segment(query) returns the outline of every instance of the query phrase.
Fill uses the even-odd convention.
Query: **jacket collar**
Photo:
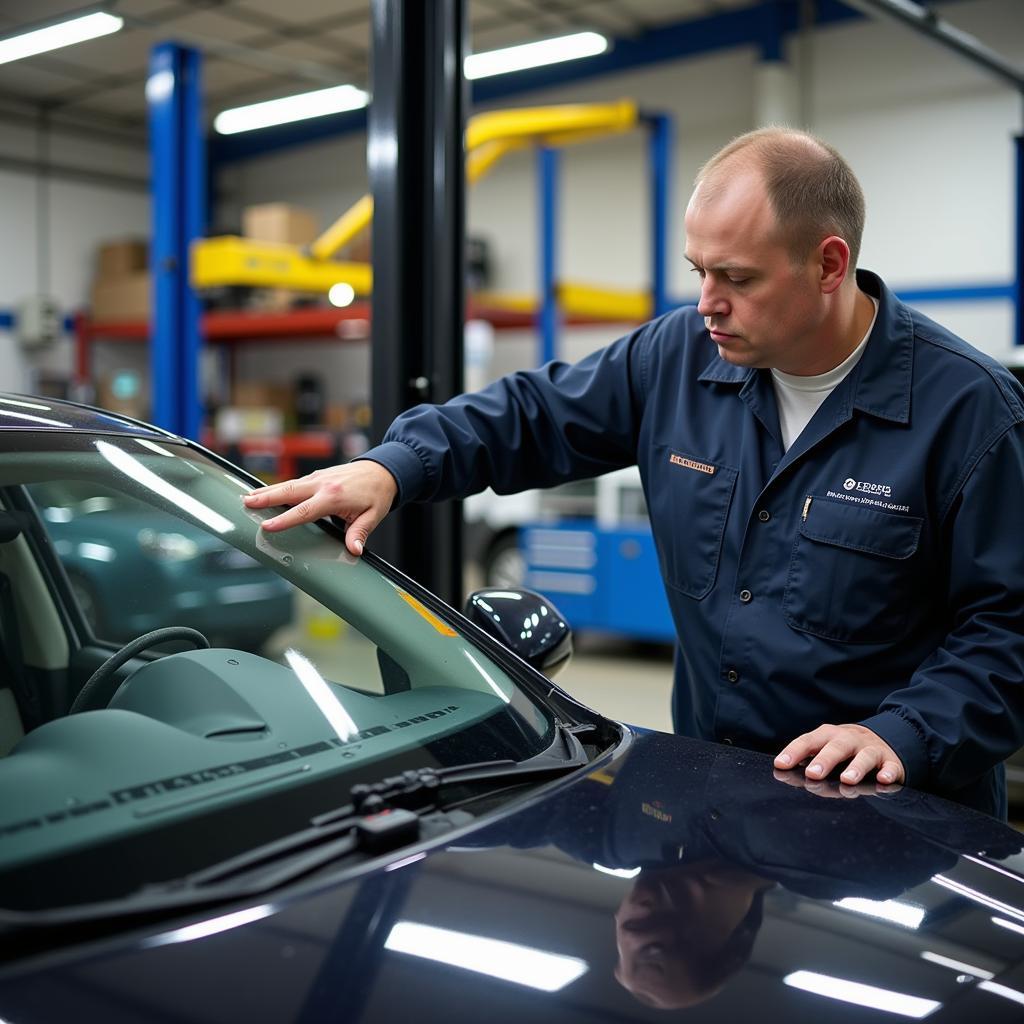
[[[868,271],[857,270],[858,287],[879,301],[878,314],[863,356],[852,372],[850,382],[853,389],[852,404],[854,408],[879,417],[902,423],[909,423],[913,361],[913,326],[908,308],[897,298],[878,276]],[[737,385],[745,385],[757,373],[753,368],[736,366],[727,362],[716,354],[697,379],[704,381]]]

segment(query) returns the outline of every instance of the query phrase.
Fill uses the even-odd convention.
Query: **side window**
[[[379,653],[377,647],[339,617],[266,566],[190,522],[113,489],[84,480],[58,480],[27,486],[70,582],[73,595],[98,641],[120,645],[158,628],[183,625],[200,631],[213,646],[251,651],[285,664],[287,650],[294,650],[315,664],[323,678],[373,694],[402,689],[402,672]]]

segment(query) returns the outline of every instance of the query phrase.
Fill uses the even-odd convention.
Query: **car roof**
[[[181,440],[177,436],[150,425],[110,412],[80,404],[57,399],[0,391],[0,433],[14,431],[78,432],[128,435],[140,437]]]

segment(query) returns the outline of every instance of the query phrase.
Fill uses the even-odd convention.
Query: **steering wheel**
[[[143,635],[128,643],[98,667],[79,692],[71,706],[69,714],[106,707],[118,688],[110,685],[117,670],[144,650],[175,640],[183,640],[192,643],[197,649],[210,648],[210,643],[204,635],[196,630],[181,626],[170,626],[157,629]]]

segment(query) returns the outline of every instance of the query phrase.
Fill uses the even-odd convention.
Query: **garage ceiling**
[[[0,37],[99,7],[125,18],[125,27],[115,34],[0,66],[0,113],[21,120],[45,115],[51,124],[72,124],[138,139],[144,137],[146,116],[144,88],[150,50],[154,44],[171,39],[199,49],[204,53],[205,105],[209,118],[226,108],[346,82],[366,87],[369,75],[370,0],[167,0],[98,0],[86,8],[87,0],[1,0],[0,5]],[[620,40],[638,37],[666,25],[757,5],[765,0],[468,0],[472,50],[479,52],[590,28]],[[960,9],[985,0],[951,0],[936,7]],[[1000,39],[981,41],[998,50]]]
[[[144,127],[146,110],[143,91],[150,48],[156,43],[172,39],[203,50],[207,110],[211,115],[227,107],[345,82],[365,87],[369,74],[369,0],[208,0],[116,0],[101,7],[126,19],[124,29],[112,35],[0,66],[0,99],[3,103],[42,108],[54,115],[87,117],[128,129]],[[472,47],[477,52],[591,28],[614,37],[629,37],[666,23],[752,5],[750,0],[469,0]],[[0,7],[0,37],[83,10],[82,0],[5,0]]]

